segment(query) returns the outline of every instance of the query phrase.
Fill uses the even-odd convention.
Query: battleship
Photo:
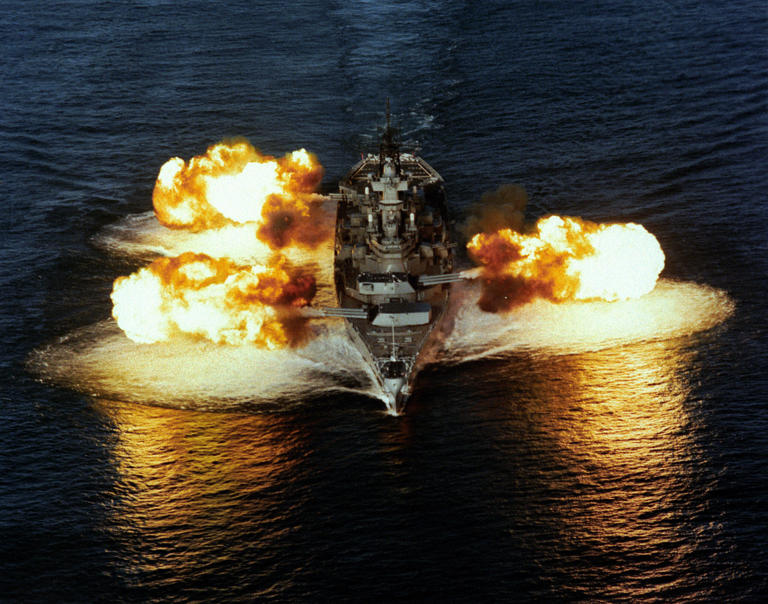
[[[393,413],[402,413],[412,392],[420,357],[429,346],[430,339],[445,314],[450,294],[450,284],[463,278],[461,274],[453,273],[455,244],[452,238],[443,179],[435,169],[413,151],[401,150],[398,131],[391,124],[387,104],[386,125],[381,135],[378,152],[363,155],[340,182],[338,193],[331,194],[337,209],[334,255],[334,276],[338,308],[323,308],[325,315],[344,318],[351,338],[360,351],[385,394],[387,406]]]

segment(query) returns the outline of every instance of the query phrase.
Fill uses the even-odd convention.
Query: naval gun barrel
[[[359,319],[368,319],[368,313],[365,309],[359,308],[324,307],[318,307],[316,308],[308,308],[302,309],[302,314],[308,318],[336,318]]]
[[[474,279],[479,276],[479,271],[476,269],[471,269],[455,273],[450,273],[435,275],[423,275],[419,277],[418,285],[425,286],[430,286],[453,283],[461,281]]]

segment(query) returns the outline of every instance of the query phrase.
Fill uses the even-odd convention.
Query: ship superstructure
[[[339,309],[327,309],[330,315],[346,319],[350,334],[390,399],[387,404],[395,412],[401,411],[412,390],[418,358],[435,327],[445,312],[449,293],[449,283],[458,279],[452,273],[454,265],[454,245],[450,236],[443,179],[427,162],[412,152],[401,152],[395,129],[391,127],[387,110],[387,124],[382,136],[378,154],[363,156],[340,183],[338,193],[332,195],[337,204],[334,267],[335,282]]]

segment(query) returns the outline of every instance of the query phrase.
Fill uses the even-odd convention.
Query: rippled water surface
[[[550,2],[225,3],[70,2],[6,2],[0,18],[4,62],[0,66],[0,165],[4,207],[0,245],[0,594],[11,601],[277,600],[298,601],[460,600],[758,601],[768,590],[767,311],[768,14],[761,2],[601,2],[588,7]],[[318,327],[306,349],[270,353],[250,347],[223,347],[182,339],[153,347],[126,340],[110,318],[112,281],[158,254],[178,254],[191,238],[159,229],[148,212],[157,169],[171,156],[191,157],[223,138],[241,136],[274,156],[305,146],[324,164],[328,190],[375,137],[387,95],[402,131],[447,180],[451,207],[459,215],[484,192],[513,181],[527,188],[531,218],[551,212],[601,221],[637,221],[657,236],[667,257],[662,280],[649,296],[625,303],[529,304],[503,317],[478,311],[474,286],[458,288],[452,313],[454,329],[421,374],[406,416],[390,417],[360,358],[336,321]],[[318,268],[322,296],[330,296],[329,250],[301,260]],[[219,242],[194,239],[213,254]],[[232,230],[229,242],[248,240]]]

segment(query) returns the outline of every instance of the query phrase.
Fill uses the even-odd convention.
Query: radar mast
[[[386,126],[382,134],[379,149],[379,176],[381,176],[387,158],[391,159],[396,169],[396,173],[400,175],[400,152],[399,131],[391,125],[390,106],[390,101],[388,96],[386,102]]]

